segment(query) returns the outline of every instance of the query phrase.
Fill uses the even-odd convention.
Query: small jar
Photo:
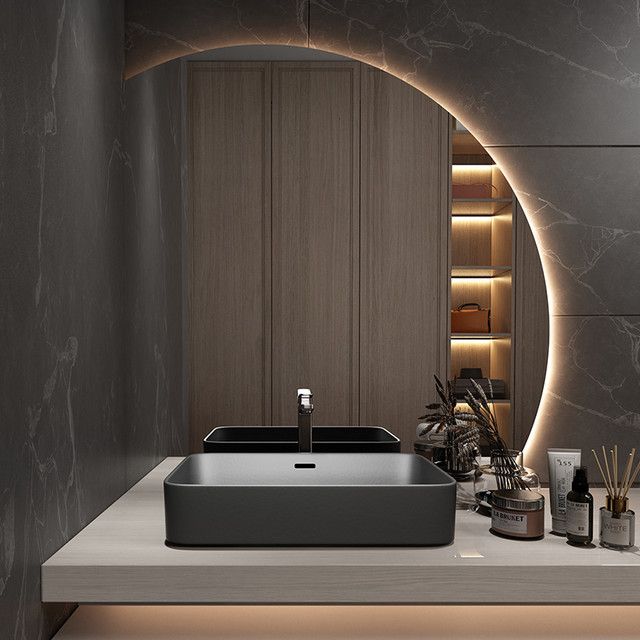
[[[491,533],[500,536],[513,539],[538,540],[544,538],[544,496],[536,491],[508,489],[493,491],[491,495]]]
[[[600,509],[600,545],[603,547],[618,550],[625,550],[634,547],[635,543],[635,515],[634,511],[628,509],[628,498],[619,498],[613,499],[607,496],[607,506]]]

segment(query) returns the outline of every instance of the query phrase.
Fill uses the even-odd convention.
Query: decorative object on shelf
[[[492,399],[504,399],[507,397],[505,380],[484,378],[482,374],[482,369],[478,368],[462,368],[459,377],[454,378],[454,392],[457,399],[464,399],[468,391],[475,390],[471,381],[475,381],[483,390],[488,397]]]
[[[459,482],[458,489],[461,496],[458,505],[476,510],[479,503],[474,486],[460,486],[460,482],[475,484],[477,475],[481,473],[477,461],[480,438],[485,439],[493,453],[494,468],[497,487],[501,489],[513,489],[528,490],[535,479],[535,486],[540,486],[537,476],[519,464],[499,433],[496,417],[490,406],[490,401],[484,391],[475,381],[471,379],[477,398],[470,389],[464,401],[471,408],[470,412],[456,411],[457,402],[452,383],[447,381],[446,388],[437,376],[434,376],[437,392],[440,402],[427,405],[428,413],[421,417],[425,422],[418,426],[417,435],[433,447],[433,461]],[[488,496],[484,492],[481,500],[486,500]]]
[[[489,445],[492,455],[491,467],[493,474],[492,480],[500,490],[508,489],[513,490],[530,490],[539,487],[539,478],[534,472],[524,467],[522,463],[522,456],[514,455],[514,451],[509,448],[499,433],[496,417],[490,405],[490,401],[484,391],[476,382],[472,380],[476,395],[469,389],[465,401],[470,407],[473,419],[479,430],[480,435]],[[493,495],[486,489],[473,493],[476,497],[476,511],[486,514]]]
[[[535,491],[540,490],[540,483],[539,476],[531,469],[524,466],[523,461],[523,454],[521,450],[505,450],[492,451],[488,464],[480,463],[479,468],[480,473],[476,474],[474,482],[474,493],[477,503],[474,510],[481,515],[491,516],[491,498],[495,491],[504,489],[510,475],[512,464],[506,465],[505,460],[508,456],[518,468],[518,477],[527,489]]]
[[[491,533],[503,537],[526,540],[538,540],[544,538],[544,496],[538,492],[515,489],[501,489],[494,492],[492,496],[491,521]]]
[[[568,543],[575,546],[590,546],[593,538],[593,497],[589,492],[589,487],[586,467],[576,467],[571,489],[567,495],[566,508],[566,533]]]
[[[472,415],[456,412],[457,401],[451,384],[448,380],[445,387],[438,377],[434,375],[436,391],[440,401],[426,406],[427,413],[419,419],[426,421],[418,425],[417,434],[421,440],[414,444],[414,451],[418,443],[424,443],[425,447],[421,447],[421,455],[426,455],[426,447],[430,448],[433,462],[457,481],[457,508],[462,509],[474,508],[475,502],[473,487],[474,477],[477,469],[476,460],[479,453],[479,432]]]
[[[602,446],[604,469],[594,449],[593,454],[607,491],[606,505],[600,508],[600,545],[607,548],[618,550],[625,550],[634,547],[635,541],[635,513],[629,509],[628,492],[634,483],[640,471],[640,461],[633,470],[636,449],[634,447],[629,454],[623,473],[619,476],[618,448],[616,444],[610,451],[611,467],[604,446]]]
[[[426,405],[427,413],[419,419],[426,421],[418,425],[417,436],[433,448],[433,461],[445,471],[457,479],[467,477],[474,472],[476,458],[479,452],[479,432],[473,420],[473,416],[456,412],[457,402],[451,383],[447,380],[446,387],[437,376],[434,376],[436,391],[439,398],[439,402]]]
[[[455,309],[451,310],[451,333],[491,333],[490,309],[482,308],[479,303],[466,303],[460,305]]]

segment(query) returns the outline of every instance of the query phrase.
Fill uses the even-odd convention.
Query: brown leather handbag
[[[490,309],[484,309],[477,303],[466,303],[459,306],[458,308],[451,311],[451,333],[488,333],[491,331],[490,320]]]

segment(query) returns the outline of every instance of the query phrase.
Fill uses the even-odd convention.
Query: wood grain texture
[[[531,430],[539,405],[546,373],[549,345],[549,316],[545,281],[539,254],[530,226],[519,204],[516,209],[516,261],[515,284],[514,383],[516,391],[517,403],[514,407],[514,439],[517,446],[523,446]]]
[[[204,62],[189,64],[190,164],[190,208],[188,238],[189,292],[188,309],[190,447],[192,451],[201,451],[203,437],[213,426],[223,424],[270,424],[270,405],[269,306],[270,240],[270,72],[268,63],[220,63]]]
[[[498,263],[492,263],[492,224],[491,219],[483,218],[475,219],[468,217],[453,217],[451,231],[451,258],[453,266],[471,266],[475,265],[484,266]]]
[[[295,392],[298,387],[310,387],[315,395],[314,421],[319,424],[358,424],[358,326],[357,322],[359,186],[359,65],[355,63],[273,63],[273,179],[272,364],[273,424],[296,424]]]
[[[450,546],[429,548],[277,548],[171,549],[164,544],[163,478],[181,461],[177,458],[168,458],[42,565],[42,598],[44,602],[113,603],[345,603],[610,603],[640,603],[640,555],[614,552],[599,548],[590,550],[569,547],[564,539],[549,535],[539,542],[513,541],[498,538],[489,533],[489,520],[470,511],[456,512],[456,539]],[[603,503],[604,489],[593,489],[596,505]],[[640,489],[632,489],[631,504],[640,499]],[[469,584],[481,584],[482,588],[470,589]],[[599,535],[597,517],[593,534]],[[551,523],[547,504],[546,523]]]
[[[401,439],[404,451],[411,450],[417,422],[432,392],[434,373],[445,376],[448,318],[441,311],[447,308],[448,147],[448,114],[434,102],[400,80],[373,68],[362,66],[361,281],[360,333],[361,337],[360,417],[363,423],[388,425]]]

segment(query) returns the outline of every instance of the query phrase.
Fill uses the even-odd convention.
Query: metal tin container
[[[526,490],[503,490],[492,491],[491,502],[491,510],[492,524],[490,531],[496,535],[513,539],[534,540],[542,539],[544,535],[544,496],[538,492]]]

